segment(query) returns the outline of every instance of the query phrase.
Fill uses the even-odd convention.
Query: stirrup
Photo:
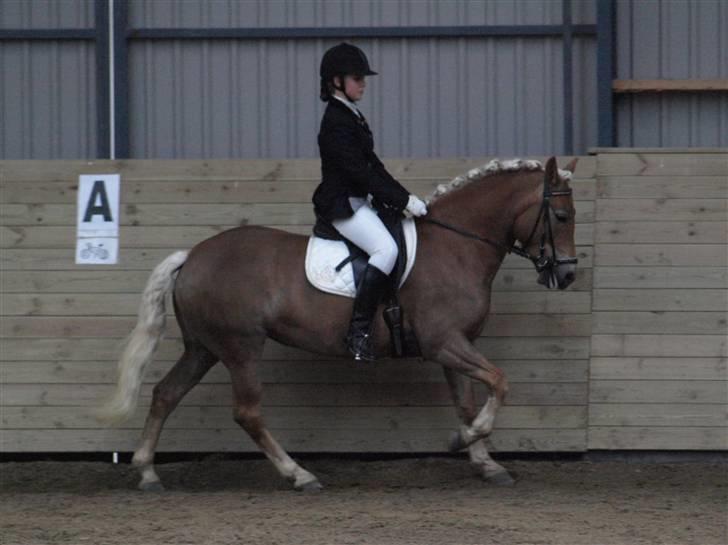
[[[361,337],[347,337],[346,342],[347,348],[354,357],[354,361],[376,361],[377,359],[376,355],[370,350],[370,336],[366,334]]]

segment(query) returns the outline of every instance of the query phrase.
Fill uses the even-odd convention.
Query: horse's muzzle
[[[538,278],[538,283],[550,289],[558,288],[558,289],[562,290],[566,288],[574,282],[576,278],[576,263],[562,263],[560,264],[556,264],[540,272]]]

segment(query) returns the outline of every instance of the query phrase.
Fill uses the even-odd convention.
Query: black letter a
[[[109,222],[113,220],[104,183],[101,179],[94,182],[94,184],[87,205],[85,214],[82,222],[90,222],[93,216],[98,215],[103,215],[104,221]],[[94,205],[98,197],[100,200],[100,205]]]

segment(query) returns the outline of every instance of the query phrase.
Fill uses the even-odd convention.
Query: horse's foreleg
[[[477,440],[486,437],[491,433],[498,408],[502,405],[508,390],[508,384],[505,376],[502,371],[492,364],[464,337],[455,337],[438,351],[434,359],[445,367],[463,374],[487,385],[491,392],[485,405],[473,419],[471,425],[464,425],[460,432],[451,443],[451,450],[462,450]]]
[[[212,366],[217,362],[217,358],[204,348],[200,347],[195,348],[187,347],[183,355],[169,372],[154,388],[152,403],[146,421],[140,444],[134,454],[132,462],[139,470],[142,478],[139,484],[139,489],[147,491],[157,491],[164,489],[154,469],[154,456],[163,425],[167,418],[188,391],[197,384]]]
[[[472,381],[450,368],[444,368],[444,372],[460,419],[466,429],[470,427],[476,415],[475,401]],[[488,453],[484,439],[478,439],[467,447],[471,464],[480,477],[491,483],[501,485],[513,485],[513,480],[507,470],[493,460]]]
[[[255,372],[254,362],[250,358],[227,363],[232,381],[235,404],[234,409],[234,419],[248,434],[273,464],[282,476],[292,482],[295,490],[316,491],[322,488],[317,478],[296,463],[277,442],[266,428],[261,411],[261,404],[262,388]]]

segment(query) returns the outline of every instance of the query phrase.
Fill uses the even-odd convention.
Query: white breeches
[[[370,256],[369,263],[386,274],[390,274],[395,265],[398,253],[397,244],[374,210],[368,205],[365,199],[349,198],[355,213],[350,218],[335,220],[331,223],[336,230]]]

